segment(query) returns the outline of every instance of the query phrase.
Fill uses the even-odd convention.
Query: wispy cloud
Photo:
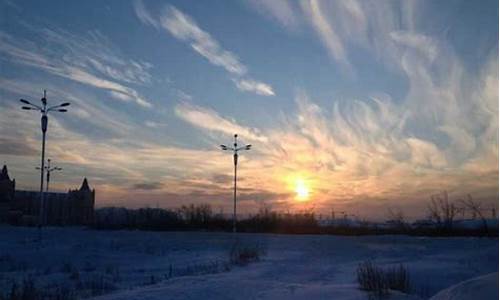
[[[438,53],[437,42],[430,37],[423,34],[416,33],[408,31],[393,31],[390,35],[393,40],[400,44],[414,49],[421,52],[425,56],[431,61],[434,60]]]
[[[151,15],[144,5],[144,3],[140,0],[135,0],[133,3],[135,12],[140,21],[145,24],[150,25],[154,27],[159,28],[160,26],[159,22],[154,18]]]
[[[200,128],[212,131],[221,132],[232,136],[235,133],[239,133],[247,139],[257,141],[265,142],[268,139],[260,133],[258,129],[250,128],[239,125],[235,121],[221,117],[216,111],[209,109],[184,102],[176,106],[175,111],[176,115],[182,119]]]
[[[162,188],[163,186],[164,185],[160,182],[144,182],[140,183],[137,183],[132,186],[132,189],[145,190],[157,190]]]
[[[224,50],[214,38],[208,33],[200,28],[191,17],[183,13],[174,7],[167,7],[160,19],[161,25],[174,36],[179,39],[188,42],[192,48],[195,51],[210,61],[212,64],[223,67],[228,72],[238,75],[243,75],[247,72],[247,68],[240,62],[238,57],[230,51]]]
[[[206,59],[213,65],[222,67],[229,73],[238,77],[234,82],[239,90],[253,92],[259,95],[268,96],[275,96],[274,92],[269,84],[259,82],[245,77],[248,72],[248,68],[242,63],[236,54],[223,48],[217,40],[199,26],[194,19],[172,6],[165,7],[158,21],[154,20],[141,1],[137,0],[134,6],[137,17],[145,24],[158,28],[158,24],[176,38],[189,44],[193,50]]]
[[[362,49],[375,60],[382,62],[389,69],[401,68],[400,59],[409,47],[422,53],[431,61],[437,55],[438,47],[436,40],[418,30],[417,23],[421,20],[417,18],[421,2],[417,1],[404,1],[400,2],[382,1],[327,1],[307,0],[301,2],[301,12],[317,34],[334,61],[345,67],[350,72],[356,73],[355,63],[352,59],[353,52],[347,50],[355,48]]]
[[[280,23],[284,27],[290,30],[296,30],[300,21],[300,19],[297,13],[294,9],[294,2],[296,1],[282,0],[269,1],[261,0],[248,0],[248,3],[258,11],[266,16],[270,17]]]
[[[344,65],[349,65],[344,45],[337,33],[332,27],[327,18],[322,10],[320,1],[310,0],[307,5],[303,5],[304,10],[309,17],[309,19],[323,42],[331,55],[334,59]]]
[[[144,125],[150,128],[154,128],[155,129],[167,126],[167,123],[161,122],[157,122],[149,120],[148,120],[144,122]]]
[[[130,121],[130,117],[119,110],[109,106],[97,96],[82,89],[68,89],[63,86],[57,86],[45,80],[37,81],[30,81],[0,78],[0,94],[4,100],[13,100],[11,101],[0,102],[0,106],[5,110],[5,115],[2,115],[5,120],[6,124],[16,124],[9,126],[5,125],[5,131],[1,131],[1,135],[5,137],[12,136],[21,138],[29,133],[35,134],[32,129],[34,125],[30,123],[25,126],[25,123],[31,120],[31,118],[18,120],[16,118],[20,112],[14,97],[18,97],[28,99],[32,99],[33,95],[40,95],[43,88],[48,90],[49,102],[52,99],[58,99],[72,103],[69,114],[71,123],[64,123],[67,127],[75,132],[75,136],[78,137],[85,133],[86,138],[91,138],[95,141],[105,138],[109,141],[113,139],[122,138],[130,133],[134,130],[134,126]],[[65,118],[65,115],[58,114],[53,117]],[[19,131],[13,131],[12,128],[19,128]],[[15,95],[12,98],[6,95]],[[51,133],[54,130],[51,126]],[[26,116],[26,111],[22,114]],[[36,135],[31,138],[35,139]]]
[[[100,205],[110,204],[143,206],[154,200],[172,206],[188,202],[205,202],[228,207],[233,158],[215,147],[223,138],[236,133],[256,146],[241,156],[241,196],[243,209],[252,210],[263,202],[279,209],[304,208],[293,200],[295,178],[299,178],[309,185],[313,201],[309,205],[321,211],[348,209],[372,216],[376,210],[384,212],[388,205],[423,206],[430,194],[447,189],[453,197],[470,193],[478,199],[498,200],[498,49],[494,48],[489,59],[481,57],[477,64],[478,71],[471,70],[446,39],[418,29],[418,2],[353,1],[253,2],[284,27],[293,30],[295,26],[309,24],[335,63],[357,67],[351,53],[359,51],[384,64],[380,68],[396,69],[404,84],[400,93],[370,85],[370,92],[360,91],[356,98],[348,96],[324,98],[331,90],[328,86],[312,93],[294,86],[300,91],[285,104],[268,113],[274,118],[273,126],[255,125],[249,126],[211,108],[196,104],[197,99],[169,85],[164,97],[175,102],[174,115],[156,113],[167,106],[148,111],[147,117],[133,109],[115,109],[125,102],[146,106],[151,102],[137,91],[156,82],[150,64],[124,56],[109,40],[97,31],[80,35],[70,34],[62,30],[29,28],[34,40],[0,32],[0,48],[2,63],[19,64],[86,85],[60,84],[61,79],[50,76],[35,76],[21,80],[17,77],[0,78],[0,127],[1,161],[6,159],[20,185],[28,186],[38,179],[32,167],[39,162],[40,137],[38,116],[29,117],[14,102],[17,97],[34,96],[46,87],[51,97],[72,102],[69,114],[54,114],[50,119],[50,138],[46,149],[65,168],[65,178],[53,186],[62,190],[76,186],[83,176],[91,175],[91,184],[98,188]],[[133,3],[140,22],[170,34],[190,47],[204,59],[226,71],[229,79],[241,90],[268,96],[276,94],[272,86],[253,78],[240,58],[227,49],[189,16],[173,7],[150,12],[141,1]],[[203,140],[176,139],[179,130],[192,130],[185,123],[168,117],[177,117],[204,133]],[[304,75],[317,75],[305,69]],[[49,45],[40,47],[42,38]],[[294,19],[304,17],[306,22]]]
[[[151,83],[152,76],[149,72],[153,66],[149,63],[126,58],[122,55],[120,49],[113,45],[107,37],[97,30],[90,31],[83,35],[77,35],[64,30],[60,28],[56,29],[42,28],[40,30],[46,41],[60,47],[63,61],[100,73],[111,78],[119,81],[141,85],[146,85]]]
[[[42,29],[27,27],[53,46],[40,51],[33,52],[34,47],[33,42],[19,38],[15,38],[4,32],[0,32],[0,52],[9,57],[11,62],[21,64],[42,70],[49,73],[91,86],[109,91],[115,99],[126,101],[133,101],[143,107],[152,107],[151,102],[141,95],[133,88],[124,83],[147,84],[152,79],[147,70],[151,67],[149,64],[123,60],[110,48],[106,46],[109,42],[98,32],[90,33],[88,39],[76,36],[62,30]]]
[[[152,107],[152,104],[133,89],[125,86],[116,82],[100,78],[79,68],[66,66],[62,68],[56,68],[52,70],[52,73],[75,81],[93,86],[99,88],[109,90],[113,98],[125,101],[135,101],[139,105],[145,107]]]
[[[248,91],[253,92],[259,95],[268,96],[274,96],[275,94],[271,86],[265,83],[256,81],[251,79],[239,79],[235,80],[235,81],[237,88],[243,91]]]
[[[213,110],[188,104],[182,104],[176,108],[176,115],[202,129],[230,134],[236,132],[261,141],[259,155],[246,163],[248,180],[266,190],[281,186],[280,192],[294,193],[290,182],[296,176],[303,177],[314,192],[315,208],[328,207],[334,203],[339,206],[352,208],[354,204],[373,199],[372,207],[381,209],[378,201],[384,199],[383,205],[397,205],[396,199],[403,199],[421,206],[429,195],[446,189],[456,196],[471,193],[482,200],[497,196],[498,164],[498,72],[498,61],[496,57],[490,58],[484,65],[480,77],[465,72],[461,62],[448,47],[423,38],[434,46],[429,52],[419,48],[420,44],[404,43],[401,55],[395,56],[409,79],[409,93],[402,99],[394,99],[386,93],[375,93],[365,99],[345,101],[335,100],[331,110],[325,109],[312,101],[305,92],[299,92],[296,97],[296,113],[286,114],[278,127],[257,130],[243,127],[232,120],[223,117]],[[289,207],[294,205],[290,197],[282,195],[280,199],[286,202]],[[462,88],[463,82],[475,82],[474,87],[468,89]],[[478,176],[486,179],[480,183],[475,180]],[[435,57],[446,57],[436,64]],[[445,73],[449,76],[441,77]]]
[[[18,136],[16,137],[0,138],[0,143],[3,145],[0,148],[0,154],[5,155],[26,156],[30,156],[34,155],[38,153],[38,149],[35,148],[30,140],[21,138]]]

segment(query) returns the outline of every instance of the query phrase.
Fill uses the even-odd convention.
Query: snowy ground
[[[36,241],[37,230],[32,228],[0,226],[0,286],[3,291],[9,291],[14,280],[19,281],[31,277],[39,288],[56,288],[77,289],[79,296],[89,296],[104,293],[99,299],[326,299],[366,299],[367,295],[358,289],[356,282],[356,268],[360,262],[370,260],[382,266],[389,266],[402,263],[408,267],[415,292],[410,296],[395,293],[390,299],[426,299],[443,289],[472,278],[498,271],[498,239],[460,238],[423,238],[399,236],[377,236],[351,237],[303,235],[240,234],[235,237],[229,233],[114,231],[98,231],[74,228],[50,228],[45,230],[42,243]],[[241,267],[228,265],[229,250],[237,238],[241,244],[260,245],[267,253],[260,262]]]
[[[499,278],[498,273],[493,273],[485,275],[470,279],[462,282],[458,284],[443,290],[438,293],[437,295],[433,296],[431,300],[463,300],[474,299],[472,300],[481,299],[498,299],[499,295],[498,286]]]

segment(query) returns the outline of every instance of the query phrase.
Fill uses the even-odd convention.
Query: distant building
[[[45,193],[44,199],[47,225],[83,225],[92,222],[94,214],[95,194],[95,190],[91,190],[85,177],[80,189],[70,190],[66,193],[51,192]],[[18,224],[37,224],[40,208],[40,193],[36,191],[15,190],[15,179],[11,180],[8,173],[7,166],[4,165],[0,174],[0,221]]]

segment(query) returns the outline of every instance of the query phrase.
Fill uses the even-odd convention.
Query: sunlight
[[[304,180],[299,178],[299,179],[296,180],[295,185],[296,199],[300,201],[304,201],[308,200],[309,196],[309,189]]]

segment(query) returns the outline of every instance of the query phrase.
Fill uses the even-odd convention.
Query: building
[[[70,190],[66,193],[50,192],[46,192],[44,198],[46,223],[50,225],[83,225],[91,223],[94,215],[95,191],[90,189],[87,179],[85,178],[80,188],[74,190]],[[6,165],[4,165],[0,174],[0,221],[16,224],[37,224],[40,210],[40,193],[36,191],[15,190],[15,179],[10,179]]]

